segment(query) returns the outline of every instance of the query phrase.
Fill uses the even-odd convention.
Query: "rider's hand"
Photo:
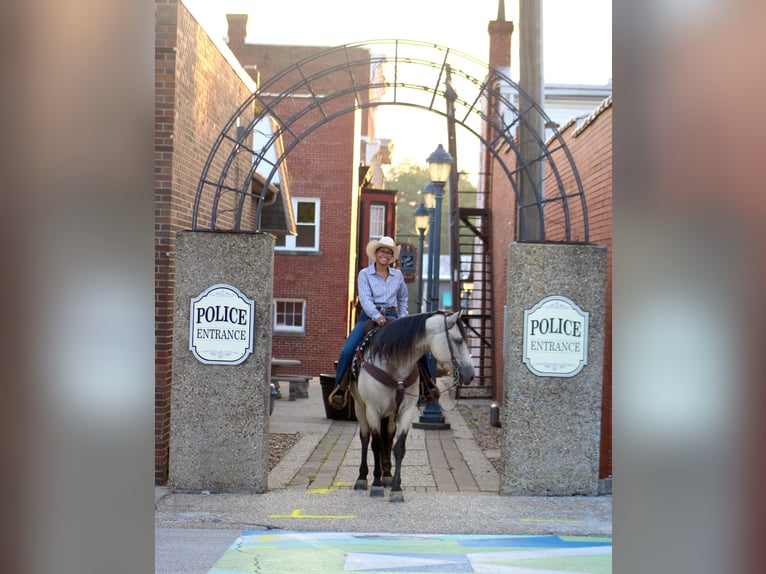
[[[376,319],[376,324],[380,326],[384,325],[386,324],[386,320],[384,316],[381,316]]]

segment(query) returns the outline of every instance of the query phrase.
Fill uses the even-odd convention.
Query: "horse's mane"
[[[379,356],[384,360],[410,354],[412,346],[423,337],[426,331],[425,322],[433,315],[443,313],[439,311],[416,314],[391,321],[377,331],[371,341],[369,351],[370,357]]]

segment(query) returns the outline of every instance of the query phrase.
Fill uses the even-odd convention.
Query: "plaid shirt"
[[[359,272],[357,285],[360,302],[364,311],[370,319],[375,320],[382,315],[379,310],[382,307],[397,307],[397,318],[408,316],[408,291],[401,271],[389,266],[389,276],[385,279],[375,271],[375,261]]]

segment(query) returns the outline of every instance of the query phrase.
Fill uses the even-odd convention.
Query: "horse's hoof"
[[[392,483],[393,479],[393,477],[389,476],[385,476],[382,478],[383,486],[386,487],[390,487]]]
[[[353,488],[355,491],[358,490],[367,490],[368,488],[368,484],[367,480],[362,479],[358,479],[355,483]]]
[[[390,494],[390,502],[395,503],[397,503],[404,502],[404,498],[403,493],[402,491],[395,491],[397,492],[392,491]]]
[[[370,497],[384,497],[384,487],[382,486],[372,486],[370,490]]]

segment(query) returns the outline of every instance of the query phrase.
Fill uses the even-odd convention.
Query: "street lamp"
[[[435,191],[435,186],[433,182],[429,181],[425,185],[422,190],[422,198],[424,205],[427,210],[433,210],[435,206],[435,201],[434,197]]]
[[[430,214],[422,202],[415,210],[413,214],[415,222],[415,228],[419,235],[419,253],[418,276],[418,285],[417,298],[418,312],[422,312],[423,271],[423,262],[424,240],[425,233],[429,227],[429,222]]]
[[[436,183],[444,184],[448,179],[454,160],[452,156],[439,144],[437,148],[427,159],[430,180]]]
[[[423,189],[424,202],[433,198],[433,224],[430,231],[429,240],[429,272],[428,285],[430,293],[428,311],[436,311],[439,307],[440,238],[441,232],[441,208],[444,195],[444,188],[454,161],[451,155],[440,144],[437,148],[427,159],[430,181]],[[426,404],[418,422],[414,423],[415,428],[427,428],[440,429],[449,428],[442,413],[438,399],[432,399]],[[436,376],[436,360],[429,354],[428,358],[431,372]]]
[[[454,162],[452,156],[439,144],[437,148],[427,159],[429,176],[434,188],[434,217],[433,242],[430,247],[430,256],[433,260],[433,276],[429,283],[430,297],[433,308],[428,310],[436,311],[439,307],[440,237],[441,237],[442,201],[444,194],[444,186],[448,179],[450,171]]]
[[[435,196],[436,185],[430,181],[422,188],[422,197],[424,205],[429,215],[428,243],[429,247],[429,254],[427,274],[427,285],[425,297],[426,306],[426,311],[431,311],[435,310],[432,300],[431,294],[433,290],[432,287],[434,280],[434,265],[433,250],[434,240]]]

